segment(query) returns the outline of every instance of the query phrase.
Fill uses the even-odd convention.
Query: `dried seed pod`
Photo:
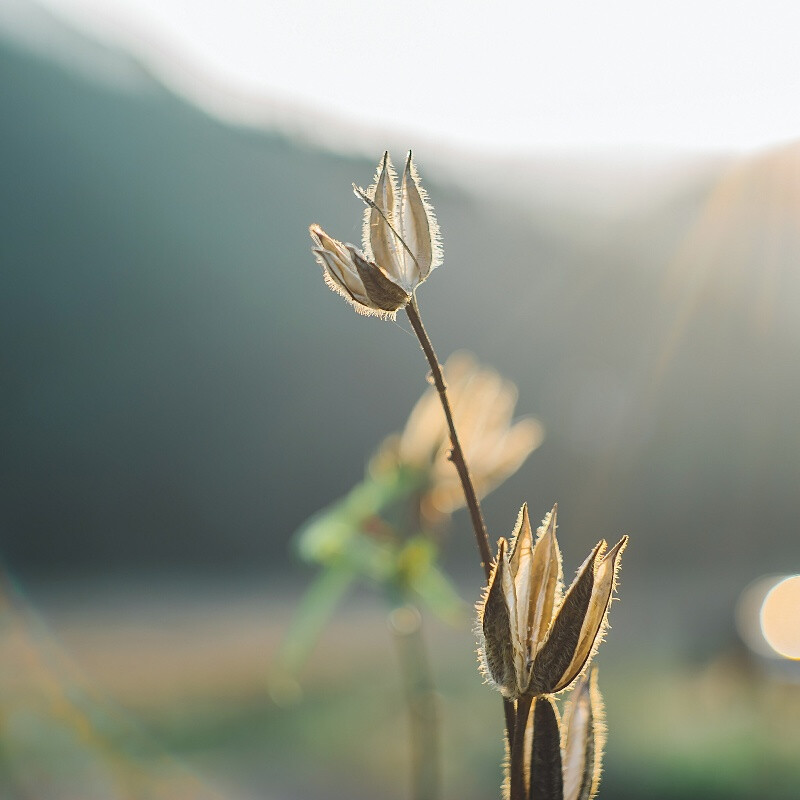
[[[376,169],[375,182],[366,190],[354,185],[354,191],[366,204],[363,231],[363,247],[368,257],[384,269],[387,275],[410,294],[441,262],[442,257],[438,226],[433,209],[428,200],[414,164],[411,151],[408,155],[400,184],[387,151]]]
[[[565,707],[562,724],[563,800],[591,800],[597,793],[600,780],[602,754],[605,741],[604,709],[601,695],[597,686],[597,672],[594,668],[588,677],[584,675],[576,685]]]
[[[627,545],[628,537],[624,536],[610,551],[604,554],[605,541],[592,562],[595,571],[593,576],[591,592],[572,659],[552,691],[557,692],[571,684],[582,672],[602,639],[607,622],[608,611],[616,582],[616,575],[621,555]]]
[[[397,310],[405,306],[411,298],[404,290],[390,279],[380,267],[364,258],[363,254],[351,245],[342,243],[331,237],[318,225],[314,224],[308,229],[315,245],[312,249],[318,262],[322,267],[325,281],[329,287],[350,302],[359,313],[393,319]]]
[[[373,306],[383,311],[393,312],[405,306],[411,298],[402,288],[391,280],[379,266],[372,262],[368,262],[354,247],[349,246],[348,250],[363,284],[367,295]]]
[[[515,650],[511,635],[510,614],[503,588],[504,572],[507,568],[505,555],[506,541],[501,538],[499,546],[499,553],[493,569],[485,595],[480,605],[480,622],[483,645],[481,649],[482,669],[489,680],[498,687],[503,695],[510,698],[517,696],[517,682],[515,664]]]
[[[412,260],[413,264],[407,264],[406,273],[417,271],[418,282],[424,281],[435,266],[434,259],[438,249],[437,240],[437,228],[432,209],[427,200],[425,191],[422,187],[410,152],[409,151],[402,179],[399,221],[401,237],[408,247],[408,252],[403,248],[403,255],[406,261]]]
[[[327,235],[318,224],[312,225],[310,231],[314,244],[313,251],[323,270],[326,284],[350,302],[359,313],[393,319],[397,311],[409,304],[416,288],[441,261],[441,249],[436,219],[409,152],[400,187],[389,154],[385,152],[376,172],[375,183],[367,190],[354,186],[355,193],[366,203],[363,234],[363,253],[350,244],[344,244]]]
[[[579,570],[562,603],[548,633],[547,639],[536,655],[534,664],[536,675],[532,688],[535,694],[550,693],[559,690],[569,684],[572,680],[565,680],[569,673],[569,667],[574,660],[581,641],[581,633],[589,611],[594,583],[595,564],[605,547],[605,542],[601,540]]]
[[[529,718],[526,733],[526,744],[529,754],[527,769],[529,791],[528,796],[529,800],[562,800],[563,790],[562,756],[560,745],[560,734],[558,712],[551,697],[545,696],[536,698]]]
[[[403,271],[404,260],[397,250],[403,249],[395,229],[396,222],[395,213],[395,197],[396,175],[389,154],[385,152],[377,174],[375,183],[368,194],[374,203],[365,209],[363,245],[367,255],[397,279],[405,278]]]
[[[544,519],[534,546],[527,508],[523,505],[510,548],[502,540],[489,588],[478,607],[482,635],[482,661],[487,678],[509,699],[556,693],[568,687],[583,671],[601,640],[614,587],[621,554],[627,543],[626,536],[604,556],[606,542],[601,540],[583,564],[565,596],[561,599],[561,559],[556,538],[556,506]],[[507,654],[512,656],[514,680],[509,677]],[[485,654],[488,645],[494,654],[491,664]],[[502,642],[503,662],[495,659]],[[502,629],[507,617],[508,630]],[[487,630],[491,636],[491,642],[487,642]]]

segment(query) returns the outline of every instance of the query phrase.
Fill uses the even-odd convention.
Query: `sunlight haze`
[[[298,115],[308,109],[349,126],[359,122],[376,132],[386,130],[463,146],[522,152],[545,148],[569,149],[643,147],[705,150],[750,150],[790,140],[800,133],[800,49],[795,42],[800,25],[800,4],[789,2],[679,2],[649,5],[628,0],[600,4],[571,0],[557,4],[429,2],[410,0],[403,4],[356,0],[340,3],[300,0],[290,3],[233,0],[42,0],[45,6],[105,40],[126,46],[152,66],[168,83],[219,114],[244,121],[268,121],[276,103]]]

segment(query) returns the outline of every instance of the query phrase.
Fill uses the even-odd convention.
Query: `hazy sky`
[[[217,86],[252,98],[269,97],[313,108],[382,129],[394,129],[471,146],[517,149],[647,145],[687,148],[750,149],[800,137],[800,1],[673,0],[659,3],[630,0],[535,2],[471,2],[467,0],[413,0],[393,4],[378,0],[280,0],[42,0],[46,5],[157,63],[159,70],[195,94],[202,90],[201,73]],[[192,70],[175,72],[169,61],[173,51]]]

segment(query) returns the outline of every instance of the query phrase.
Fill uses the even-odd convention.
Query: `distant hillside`
[[[214,121],[163,89],[144,72],[124,91],[5,41],[0,50],[0,103],[0,409],[0,548],[13,567],[25,569],[285,563],[288,538],[305,517],[341,494],[360,475],[369,450],[402,421],[424,385],[423,357],[403,327],[359,318],[324,287],[309,252],[307,225],[315,220],[343,239],[359,240],[360,210],[349,183],[369,181],[375,163],[339,157],[272,134],[236,129]],[[797,147],[677,185],[611,223],[600,198],[569,209],[431,183],[429,188],[443,228],[446,261],[420,294],[423,312],[441,355],[466,346],[520,383],[520,412],[538,414],[548,430],[547,442],[486,507],[494,535],[507,533],[524,498],[538,515],[558,499],[567,555],[574,560],[598,535],[636,534],[629,558],[667,567],[692,562],[698,570],[795,570],[800,560],[800,510],[796,497],[800,463]],[[471,563],[472,545],[459,516],[449,557]]]

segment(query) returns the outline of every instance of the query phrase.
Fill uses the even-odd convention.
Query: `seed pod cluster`
[[[311,225],[309,230],[314,245],[312,250],[323,271],[324,278],[329,287],[344,297],[359,313],[390,319],[410,302],[416,289],[441,262],[442,255],[436,218],[420,180],[410,152],[400,182],[387,151],[378,166],[374,184],[366,190],[354,185],[354,190],[366,205],[363,234],[362,250],[329,236],[318,224]]]
[[[521,510],[511,543],[501,538],[496,560],[484,596],[478,605],[481,662],[485,676],[508,700],[557,693],[568,687],[586,668],[603,634],[621,555],[627,543],[625,536],[606,553],[607,543],[601,539],[579,570],[569,589],[563,595],[561,557],[556,537],[557,506],[545,518],[534,541],[526,504]]]

